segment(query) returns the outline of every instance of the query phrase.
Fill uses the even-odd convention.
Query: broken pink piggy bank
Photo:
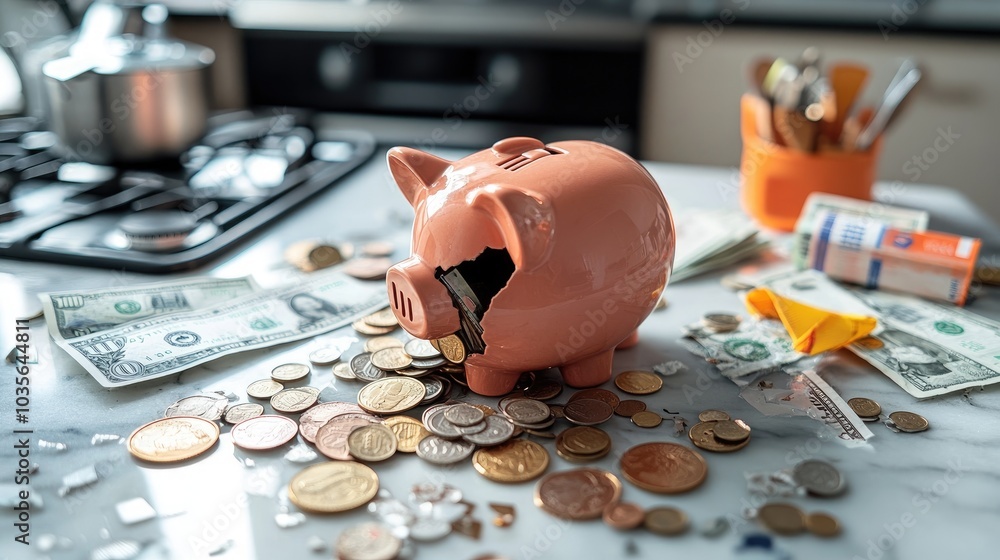
[[[478,394],[496,396],[510,392],[523,372],[558,366],[566,383],[574,387],[596,386],[610,379],[614,349],[635,344],[637,327],[654,308],[667,282],[673,260],[675,237],[670,210],[658,185],[643,166],[619,150],[591,141],[567,141],[546,145],[536,139],[520,137],[502,140],[485,150],[453,162],[409,148],[391,148],[386,159],[396,183],[415,210],[411,257],[391,267],[386,278],[390,304],[401,326],[416,338],[437,339],[456,333],[468,352],[465,363],[468,386]]]

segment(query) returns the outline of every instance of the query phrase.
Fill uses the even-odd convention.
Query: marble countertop
[[[761,503],[747,492],[745,474],[786,469],[805,458],[821,458],[835,464],[846,476],[849,490],[838,498],[797,497],[789,499],[808,511],[826,511],[840,518],[845,532],[832,540],[813,536],[775,537],[775,545],[793,557],[884,560],[952,557],[993,558],[1000,540],[1000,391],[997,387],[918,402],[885,377],[845,351],[831,356],[820,373],[845,399],[862,395],[879,401],[885,411],[908,410],[927,416],[933,428],[918,434],[894,433],[876,422],[869,447],[848,449],[825,435],[819,422],[803,417],[764,417],[738,396],[739,389],[679,344],[679,328],[710,310],[742,312],[737,295],[719,285],[720,272],[667,286],[668,309],[654,313],[640,328],[640,345],[615,355],[614,371],[647,367],[669,360],[681,360],[688,369],[665,379],[663,390],[643,398],[651,410],[669,409],[691,420],[703,409],[721,409],[750,423],[754,440],[742,451],[728,455],[703,452],[710,468],[707,482],[692,492],[675,496],[654,495],[625,482],[624,499],[644,506],[673,505],[686,511],[695,526],[722,515],[738,521],[741,510]],[[30,461],[39,465],[30,486],[45,504],[31,509],[31,547],[14,543],[15,511],[0,510],[0,559],[87,558],[93,548],[121,538],[148,543],[141,559],[256,558],[329,558],[332,552],[311,553],[307,541],[317,536],[329,545],[344,527],[373,519],[364,509],[333,516],[309,516],[298,527],[280,528],[274,518],[282,509],[282,487],[303,466],[282,458],[287,449],[255,454],[234,448],[226,426],[215,450],[179,467],[159,467],[135,462],[121,443],[91,444],[96,433],[126,437],[137,427],[156,418],[176,399],[203,391],[224,390],[245,398],[245,387],[281,362],[300,361],[324,340],[357,335],[346,328],[309,340],[222,358],[173,377],[113,390],[102,389],[83,369],[50,343],[43,320],[31,322],[31,342],[39,362],[32,365],[30,423],[14,424],[12,366],[0,366],[3,435],[0,453],[3,483],[11,482],[17,463],[15,428],[33,429]],[[470,559],[487,552],[510,558],[750,558],[734,553],[744,534],[763,531],[754,522],[738,523],[716,539],[692,532],[677,538],[660,537],[644,531],[618,532],[599,522],[567,522],[547,515],[532,504],[534,484],[502,485],[482,479],[467,461],[450,468],[435,467],[411,455],[399,454],[375,466],[383,488],[402,499],[417,482],[446,482],[460,489],[484,525],[479,541],[456,533],[436,543],[418,544],[416,558]],[[381,156],[197,274],[229,277],[253,274],[265,281],[293,276],[281,254],[291,242],[313,237],[342,241],[387,239],[397,243],[397,260],[407,254],[411,210],[392,184]],[[7,293],[0,295],[0,341],[4,355],[13,344],[14,320],[22,304],[16,286],[29,295],[42,291],[127,285],[165,279],[126,272],[0,260],[0,278]],[[922,186],[880,185],[881,199],[931,210],[931,227],[984,237],[987,260],[1000,249],[1000,230],[960,196],[946,189]],[[676,213],[696,207],[737,207],[736,170],[650,164]],[[613,435],[613,452],[592,465],[620,473],[616,459],[632,444],[647,441],[670,441],[690,445],[685,436],[675,438],[670,421],[651,431],[616,416],[601,427]],[[114,504],[142,496],[161,514],[156,519],[126,526],[118,520]],[[309,384],[346,400],[352,400],[359,386],[333,378],[327,369],[315,369]],[[94,464],[100,481],[61,498],[58,494],[63,475]],[[1000,319],[998,292],[983,287],[969,310]],[[513,503],[518,515],[510,528],[494,527],[488,502]],[[553,440],[538,440],[552,452],[550,471],[575,467],[555,456]],[[40,447],[40,440],[65,444],[66,450]],[[360,352],[361,339],[344,355]],[[493,405],[497,399],[472,398]]]

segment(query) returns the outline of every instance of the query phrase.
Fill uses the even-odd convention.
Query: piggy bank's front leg
[[[501,396],[510,393],[514,388],[521,375],[521,371],[507,371],[474,365],[467,362],[465,366],[466,379],[470,389],[478,394],[486,396]]]
[[[560,366],[560,371],[565,382],[568,386],[579,388],[596,386],[608,381],[611,377],[612,364],[614,347],[589,357]]]

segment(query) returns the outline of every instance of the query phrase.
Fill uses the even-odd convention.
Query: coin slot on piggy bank
[[[388,270],[387,286],[390,305],[402,328],[417,338],[464,345],[453,355],[464,356],[466,378],[473,392],[495,396],[510,392],[523,372],[559,366],[565,383],[577,387],[595,386],[610,379],[613,351],[636,342],[636,329],[654,307],[666,284],[675,251],[671,214],[659,186],[638,162],[614,148],[596,142],[570,141],[546,145],[534,138],[508,138],[454,163],[411,148],[394,148],[386,155],[390,173],[415,213],[411,256]]]

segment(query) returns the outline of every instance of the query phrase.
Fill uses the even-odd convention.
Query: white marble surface
[[[839,538],[824,540],[808,535],[776,538],[776,545],[796,558],[848,559],[995,558],[1000,538],[1000,391],[993,389],[917,402],[885,377],[844,352],[834,356],[820,373],[843,397],[868,396],[880,402],[886,411],[905,409],[927,416],[933,429],[921,434],[895,434],[880,424],[869,425],[875,434],[868,449],[847,449],[819,433],[820,424],[805,418],[763,417],[738,396],[738,388],[678,345],[679,328],[710,310],[741,311],[737,296],[718,285],[719,273],[668,286],[669,309],[654,313],[640,329],[641,344],[616,356],[615,371],[649,366],[667,360],[682,360],[689,369],[667,379],[662,391],[644,398],[652,410],[667,408],[693,420],[702,409],[719,408],[745,419],[755,429],[751,445],[736,454],[705,454],[710,470],[706,484],[680,497],[651,494],[626,483],[623,499],[644,505],[671,504],[686,510],[695,525],[717,516],[736,516],[750,502],[743,473],[784,469],[805,458],[819,457],[838,465],[850,485],[842,498],[793,498],[805,510],[825,510],[840,518],[846,530]],[[244,400],[247,383],[266,376],[273,364],[303,360],[319,339],[224,358],[172,378],[110,391],[101,388],[89,375],[48,342],[43,321],[34,321],[30,332],[40,362],[32,367],[30,424],[34,436],[31,460],[40,466],[30,484],[45,506],[31,510],[31,548],[13,543],[13,511],[0,510],[0,559],[87,558],[91,549],[112,539],[134,539],[150,543],[143,558],[284,558],[329,558],[331,553],[310,553],[306,540],[315,535],[330,543],[344,527],[371,518],[364,510],[331,516],[309,516],[304,524],[285,530],[275,524],[281,489],[302,466],[281,459],[285,451],[249,453],[234,449],[226,426],[219,445],[206,456],[179,467],[162,468],[136,463],[121,444],[90,445],[94,434],[128,435],[136,427],[159,416],[175,399],[204,390],[231,390]],[[457,535],[417,548],[417,559],[469,559],[488,551],[510,558],[730,558],[743,533],[760,530],[752,521],[711,540],[693,532],[678,538],[657,537],[642,531],[619,534],[598,521],[570,523],[549,516],[532,505],[533,484],[501,485],[482,479],[467,462],[449,469],[432,466],[411,455],[401,454],[376,466],[383,488],[402,498],[416,481],[446,481],[462,490],[484,525],[479,542]],[[197,275],[237,276],[252,273],[272,281],[290,276],[280,257],[285,245],[306,237],[352,240],[389,237],[400,245],[395,258],[406,256],[410,210],[390,182],[379,156],[348,180],[318,197]],[[651,165],[675,209],[737,205],[732,170]],[[951,224],[987,239],[986,260],[993,259],[1000,231],[960,197],[946,190],[913,186],[902,189],[884,187],[880,193],[898,203],[929,207],[937,224]],[[32,291],[124,285],[158,279],[132,273],[0,260],[0,273],[14,276]],[[669,422],[652,431],[637,428],[616,416],[602,427],[614,435],[614,451],[595,465],[618,473],[617,457],[633,443],[652,440],[690,442],[674,437]],[[0,366],[3,433],[0,454],[3,483],[11,482],[16,463],[13,412],[12,367]],[[120,524],[113,505],[136,496],[147,499],[162,516],[130,527]],[[63,499],[57,495],[63,475],[96,462],[100,481]],[[0,340],[4,354],[12,345],[13,317],[19,306],[17,294],[0,294]],[[317,369],[309,383],[350,400],[358,388]],[[489,501],[515,504],[518,518],[510,528],[493,527]],[[1000,318],[997,291],[984,288],[969,310]],[[44,554],[37,544],[44,534],[69,540]],[[551,471],[573,467],[555,455],[551,440],[540,440],[552,453]],[[37,447],[39,439],[65,443],[70,448],[62,452]],[[319,338],[357,336],[345,329]],[[224,553],[208,555],[228,541],[232,544]],[[359,342],[346,355],[359,352]]]

